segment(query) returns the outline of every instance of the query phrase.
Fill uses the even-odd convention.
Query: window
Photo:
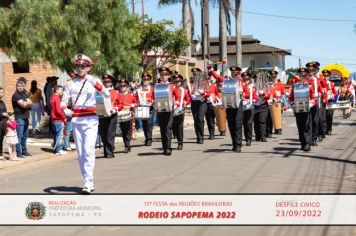
[[[254,60],[250,60],[250,66],[251,68],[255,68],[255,61]]]
[[[29,68],[29,63],[27,62],[20,63],[16,62],[11,63],[13,64],[13,72],[14,74],[21,73],[30,73]]]

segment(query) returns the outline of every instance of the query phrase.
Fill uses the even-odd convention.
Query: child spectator
[[[18,143],[18,139],[16,130],[17,126],[18,126],[16,122],[14,113],[8,113],[9,117],[9,121],[8,119],[7,124],[6,143],[8,144],[9,158],[10,161],[20,161],[21,159],[16,156],[16,144]]]
[[[54,92],[50,99],[51,120],[54,128],[54,144],[53,148],[55,154],[62,155],[66,154],[67,153],[62,150],[62,141],[64,132],[64,128],[66,120],[65,114],[64,113],[60,106],[61,98],[60,98],[63,94],[63,87],[57,84],[54,88]]]

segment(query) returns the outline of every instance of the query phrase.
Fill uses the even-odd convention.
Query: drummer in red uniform
[[[233,146],[232,151],[237,152],[237,153],[241,152],[242,140],[242,131],[243,111],[243,107],[242,100],[241,98],[240,103],[238,108],[226,108],[227,119]],[[247,85],[243,82],[240,74],[242,69],[236,66],[232,66],[230,69],[232,76],[232,78],[238,81],[241,94],[243,94],[242,99],[245,95],[245,97],[249,98],[249,91]],[[211,75],[216,79],[218,83],[222,83],[225,79],[224,77],[219,75],[209,66],[208,68]]]
[[[137,106],[137,102],[136,97],[132,94],[134,93],[129,92],[129,81],[125,80],[126,79],[121,79],[119,82],[119,92],[116,103],[117,103],[117,110],[119,111],[118,115],[118,119],[122,133],[124,144],[125,146],[124,153],[129,153],[131,150],[130,141],[131,137],[130,136],[131,130],[132,114],[130,114],[129,118],[121,120],[120,119],[120,114],[123,114],[124,111],[127,114],[132,112],[132,108],[136,107]]]
[[[272,87],[274,91],[275,90],[277,97],[277,101],[280,102],[281,102],[282,98],[285,94],[285,90],[283,85],[278,78],[278,71],[274,70],[270,70],[268,73],[271,79],[271,82],[270,87]],[[272,118],[270,112],[271,111],[268,111],[267,124],[267,134],[270,138],[272,135],[273,125]],[[279,129],[279,128],[274,127],[274,134],[282,135],[282,128]],[[282,113],[278,114],[275,115],[278,116],[278,119],[282,120]]]
[[[174,102],[175,112],[174,110],[173,126],[174,134],[175,132],[177,138],[178,144],[177,150],[182,150],[183,148],[183,135],[184,129],[183,129],[185,113],[184,112],[185,107],[190,104],[190,96],[188,92],[183,86],[183,76],[179,74],[175,74],[174,76],[173,74],[173,81],[176,85],[173,91]]]
[[[162,140],[163,154],[169,157],[172,153],[171,143],[172,135],[173,115],[174,115],[173,111],[169,112],[157,112],[157,116],[160,128],[161,140]],[[169,79],[170,77],[170,72],[169,68],[165,67],[161,67],[163,68],[159,68],[160,77],[159,82],[161,84],[169,84],[170,88],[171,88],[172,96],[173,98],[173,92],[175,88],[175,85],[170,83]]]
[[[332,103],[334,102],[334,98],[337,94],[334,83],[330,81],[331,72],[330,71],[325,69],[322,72],[323,77],[326,79],[328,87],[327,92],[327,99],[326,104]],[[333,119],[334,109],[327,109],[326,112],[326,122],[327,126],[326,133],[327,135],[331,135],[332,131],[332,127]]]
[[[152,76],[148,73],[146,72],[142,74],[141,78],[141,82],[142,86],[137,90],[136,97],[137,102],[138,100],[139,106],[148,106],[150,110],[150,118],[148,119],[144,119],[143,118],[142,123],[145,139],[145,145],[147,146],[151,146],[152,144],[152,132],[153,126],[151,117],[152,117],[153,108],[154,88],[154,87],[150,85],[150,81],[152,80]]]
[[[312,150],[311,149],[312,139],[312,121],[311,112],[296,112],[295,114],[297,126],[298,128],[299,139],[301,143],[301,150],[308,151]],[[314,86],[309,84],[307,80],[309,72],[310,71],[306,68],[300,68],[298,69],[299,77],[302,79],[297,83],[304,84],[308,84],[310,101],[309,100],[310,105],[308,106],[313,106],[315,103],[315,101]],[[290,103],[293,108],[294,106],[294,86],[293,86],[289,97]]]

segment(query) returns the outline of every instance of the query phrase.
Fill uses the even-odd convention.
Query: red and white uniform
[[[311,86],[312,86],[313,91],[314,95],[314,99],[316,99],[320,97],[323,97],[323,87],[320,80],[318,78],[314,77],[315,78],[308,78],[304,81],[306,82]],[[315,106],[319,106],[319,104],[316,100],[315,102]]]
[[[217,85],[215,84],[210,83],[209,86],[210,90],[209,92],[210,94],[208,102],[210,102],[214,103],[219,97],[219,93],[217,87]]]
[[[65,109],[67,106],[70,99],[73,105],[72,123],[75,144],[77,152],[81,172],[84,178],[85,186],[93,186],[93,175],[95,160],[95,145],[98,132],[98,117],[96,114],[96,97],[95,95],[98,90],[105,98],[109,98],[110,94],[108,90],[103,86],[101,82],[90,75],[86,75],[84,79],[77,77],[73,79],[71,83],[66,86],[63,95],[61,105],[65,112],[69,109]],[[85,81],[85,83],[80,95],[78,95]],[[75,102],[77,98],[77,102]]]
[[[148,104],[152,104],[154,100],[154,87],[149,85],[145,87],[143,86],[140,88],[136,90],[135,96],[137,101],[140,106],[145,106]]]
[[[173,96],[175,107],[182,107],[182,109],[189,105],[191,101],[190,98],[189,92],[185,89],[182,87],[184,86],[178,87],[176,85],[173,91]]]
[[[131,108],[136,106],[138,105],[137,100],[133,93],[126,91],[125,93],[121,93],[119,92],[116,102],[118,111],[124,110],[127,111],[131,110]]]

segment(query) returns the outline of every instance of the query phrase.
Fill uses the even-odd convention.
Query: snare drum
[[[159,112],[171,112],[173,108],[173,104],[172,95],[171,89],[169,84],[156,84],[154,89],[155,103],[155,107],[158,113]]]
[[[238,108],[240,103],[240,91],[239,82],[235,80],[224,80],[223,84],[222,85],[222,102],[224,107],[227,108]]]
[[[309,92],[309,85],[305,83],[301,84],[294,84],[294,97],[295,109],[294,107],[295,113],[305,112],[309,112],[309,99],[310,101]]]
[[[134,109],[135,119],[149,119],[150,117],[150,107],[148,106],[142,106],[138,107],[135,107]]]
[[[132,118],[131,112],[129,111],[119,111],[117,114],[117,121],[120,122],[126,122],[131,120]]]

